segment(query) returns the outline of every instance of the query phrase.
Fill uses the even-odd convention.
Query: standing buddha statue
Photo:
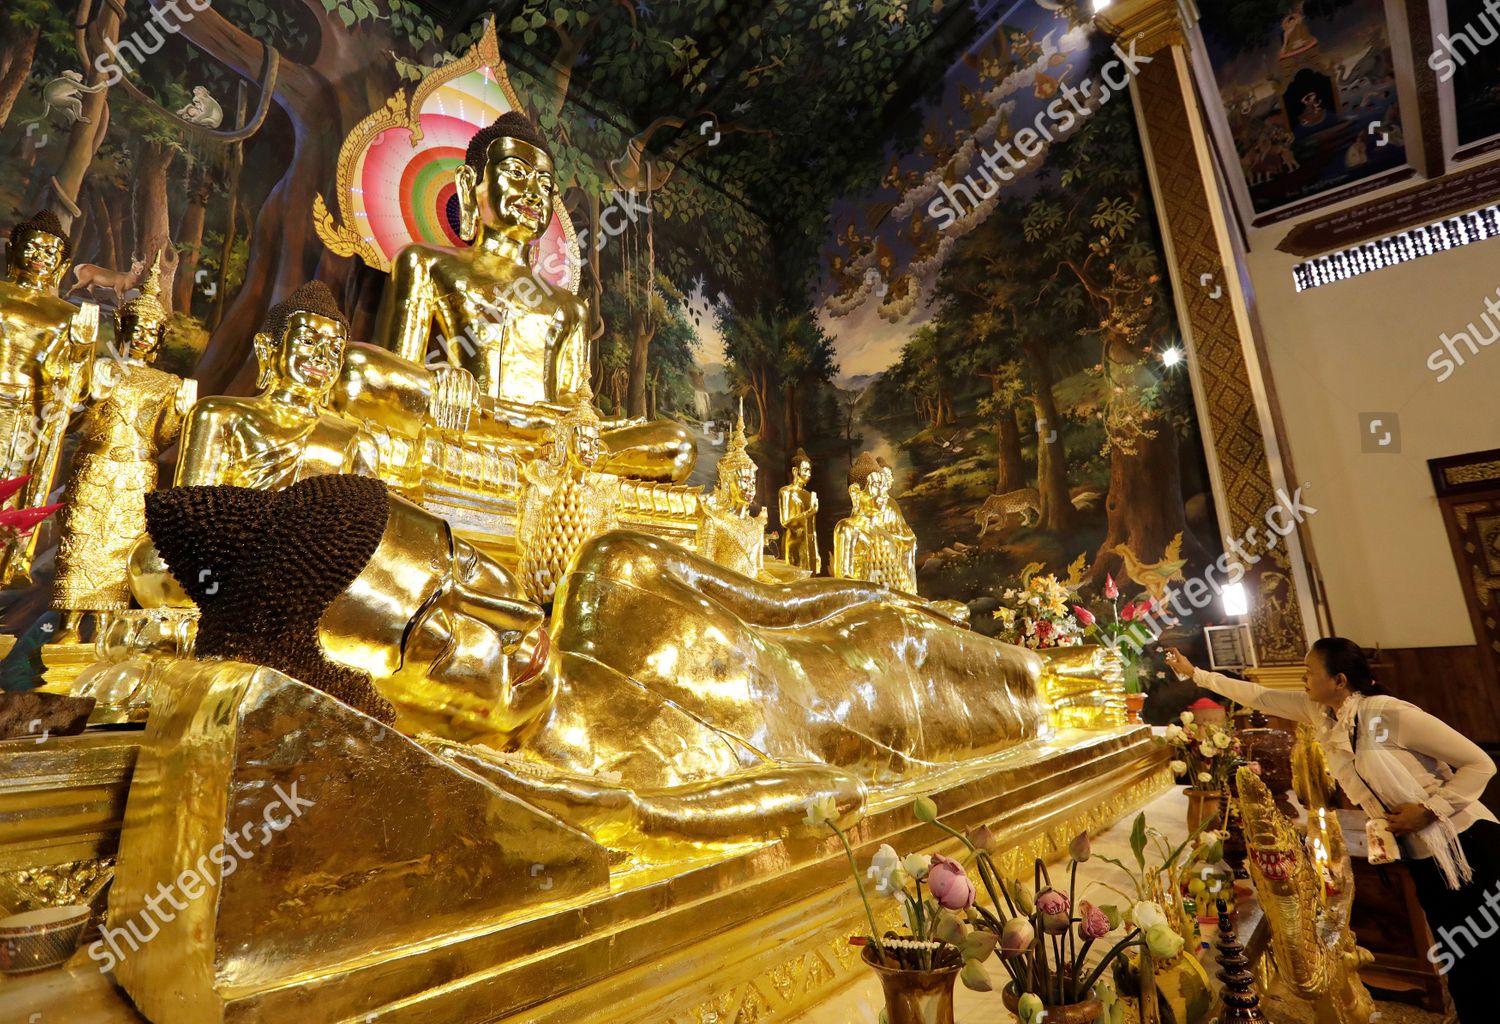
[[[860,454],[848,473],[851,514],[835,526],[831,573],[834,577],[875,583],[911,594],[916,594],[915,563],[916,538],[890,497],[893,473],[868,452]]]
[[[61,641],[76,641],[78,624],[84,612],[94,612],[102,629],[106,614],[130,607],[128,559],[132,546],[146,530],[144,497],[157,486],[157,455],[177,437],[196,396],[196,381],[151,368],[166,334],[168,315],[159,302],[159,254],[151,267],[140,296],[116,310],[116,348],[125,358],[99,357],[91,370],[91,402],[83,419],[80,444],[73,458],[64,500],[52,606],[66,613]]]
[[[5,477],[30,475],[15,504],[19,508],[43,505],[52,487],[69,418],[87,386],[87,371],[97,336],[98,306],[88,302],[77,308],[56,294],[70,260],[71,246],[54,213],[42,211],[11,229],[6,252],[6,274],[0,281],[0,443],[5,455]],[[38,533],[32,531],[11,541],[0,558],[0,587],[27,587]]]
[[[758,515],[750,515],[750,508],[755,494],[757,468],[747,449],[742,411],[733,429],[726,453],[719,461],[717,483],[714,492],[700,499],[697,540],[699,555],[745,576],[775,582],[764,570],[764,551],[767,511],[763,507]]]
[[[197,402],[186,425],[175,478],[176,485],[224,485],[279,490],[308,477],[344,473],[376,475],[382,460],[373,438],[357,425],[326,412],[348,345],[348,323],[325,284],[313,280],[269,311],[253,342],[259,366],[259,394],[245,398],[214,396]]]
[[[552,220],[555,195],[554,164],[544,136],[525,116],[512,110],[473,137],[456,175],[461,237],[473,245],[461,250],[414,244],[398,253],[377,317],[374,345],[352,345],[334,403],[335,410],[356,420],[377,422],[391,430],[406,431],[425,417],[479,435],[506,440],[528,454],[568,410],[559,398],[579,389],[589,374],[588,315],[582,300],[545,280],[532,265],[535,244]],[[601,423],[602,472],[661,482],[683,482],[696,459],[696,442],[681,425],[667,421],[620,420]],[[425,360],[435,333],[448,365],[430,369]]]
[[[586,380],[581,389],[565,398],[572,410],[554,425],[543,457],[525,464],[517,518],[518,575],[528,597],[539,604],[551,604],[556,588],[582,545],[592,538],[614,528],[620,493],[620,477],[594,471],[601,455],[599,417],[592,404],[592,392]]]
[[[816,522],[819,505],[817,494],[808,488],[811,472],[810,459],[800,447],[794,454],[790,465],[791,483],[779,490],[778,507],[783,537],[783,556],[785,561],[814,575],[820,571],[821,565],[816,528]]]

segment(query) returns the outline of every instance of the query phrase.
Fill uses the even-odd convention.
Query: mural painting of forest
[[[1203,6],[1201,26],[1236,152],[1255,211],[1261,213],[1334,190],[1405,165],[1406,153],[1388,28],[1383,0],[1231,0]]]
[[[340,144],[364,118],[473,45],[492,16],[509,77],[528,112],[552,138],[560,192],[576,228],[589,231],[583,290],[594,308],[594,389],[606,415],[676,417],[701,439],[696,483],[710,483],[728,422],[742,404],[761,473],[761,498],[771,504],[796,447],[813,455],[824,545],[848,504],[845,475],[855,454],[869,448],[895,466],[903,506],[921,542],[923,592],[983,604],[1034,561],[1059,571],[1085,553],[1097,577],[1121,571],[1120,544],[1146,563],[1160,559],[1179,533],[1188,574],[1218,549],[1185,368],[1167,369],[1161,355],[1178,342],[1131,110],[1124,96],[1096,110],[993,197],[943,231],[927,210],[933,196],[975,169],[977,152],[1037,117],[1062,84],[1094,73],[1108,52],[1070,0],[956,3],[951,0],[766,0],[762,3],[503,0],[438,8],[408,0],[221,0],[211,6],[19,0],[0,14],[0,225],[50,207],[72,234],[75,267],[65,290],[110,309],[135,293],[145,264],[161,253],[174,320],[163,368],[197,377],[200,395],[253,390],[252,334],[269,307],[310,277],[325,280],[342,299],[357,338],[368,337],[386,275],[323,247],[312,216],[318,198],[331,201]],[[51,539],[43,535],[36,588],[4,597],[7,633],[37,622],[46,605]],[[635,218],[608,214],[631,203],[650,207]]]
[[[1500,31],[1500,16],[1486,10],[1483,0],[1447,0],[1446,11],[1449,38],[1461,34],[1473,47],[1454,39],[1451,51],[1438,52],[1428,57],[1428,63],[1438,74],[1440,83],[1451,82],[1455,117],[1456,137],[1459,146],[1468,146],[1500,136],[1500,61],[1487,51]]]

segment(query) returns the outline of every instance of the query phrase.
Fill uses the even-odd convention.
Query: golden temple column
[[[1143,62],[1130,86],[1190,370],[1221,531],[1243,542],[1250,629],[1261,666],[1297,666],[1298,680],[1309,636],[1318,635],[1308,540],[1300,529],[1281,539],[1266,530],[1266,514],[1305,484],[1292,473],[1288,449],[1275,421],[1275,392],[1255,339],[1254,299],[1224,198],[1225,190],[1216,175],[1207,123],[1194,86],[1188,38],[1198,15],[1190,0],[1115,0],[1095,19]]]

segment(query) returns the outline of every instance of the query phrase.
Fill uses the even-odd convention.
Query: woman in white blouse
[[[1500,824],[1479,799],[1497,767],[1482,749],[1440,720],[1409,703],[1381,693],[1357,644],[1342,637],[1316,640],[1305,659],[1304,694],[1268,688],[1198,669],[1177,649],[1165,656],[1174,672],[1236,702],[1271,715],[1311,724],[1325,750],[1330,770],[1350,799],[1372,817],[1384,817],[1398,839],[1436,942],[1426,955],[1446,978],[1460,1020],[1466,1024],[1489,1024],[1496,1019],[1489,977],[1500,965]]]

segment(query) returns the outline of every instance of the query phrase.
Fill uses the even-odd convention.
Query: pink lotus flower
[[[1110,922],[1104,911],[1088,902],[1081,900],[1078,906],[1080,919],[1078,927],[1079,937],[1085,941],[1102,938],[1110,932]]]
[[[949,858],[937,855],[933,859],[926,880],[933,895],[944,909],[956,911],[966,909],[974,904],[976,896],[975,886],[959,863]]]
[[[1124,622],[1130,622],[1134,620],[1136,613],[1136,603],[1132,601],[1127,603],[1119,613],[1120,620]]]
[[[1046,888],[1036,896],[1035,903],[1036,909],[1045,914],[1067,914],[1070,910],[1070,904],[1067,896],[1056,889]]]
[[[1085,608],[1076,604],[1072,606],[1076,617],[1086,626],[1093,626],[1096,621],[1095,616]]]
[[[1103,592],[1105,597],[1112,600],[1119,596],[1119,592],[1111,574],[1106,573],[1106,581]]]

